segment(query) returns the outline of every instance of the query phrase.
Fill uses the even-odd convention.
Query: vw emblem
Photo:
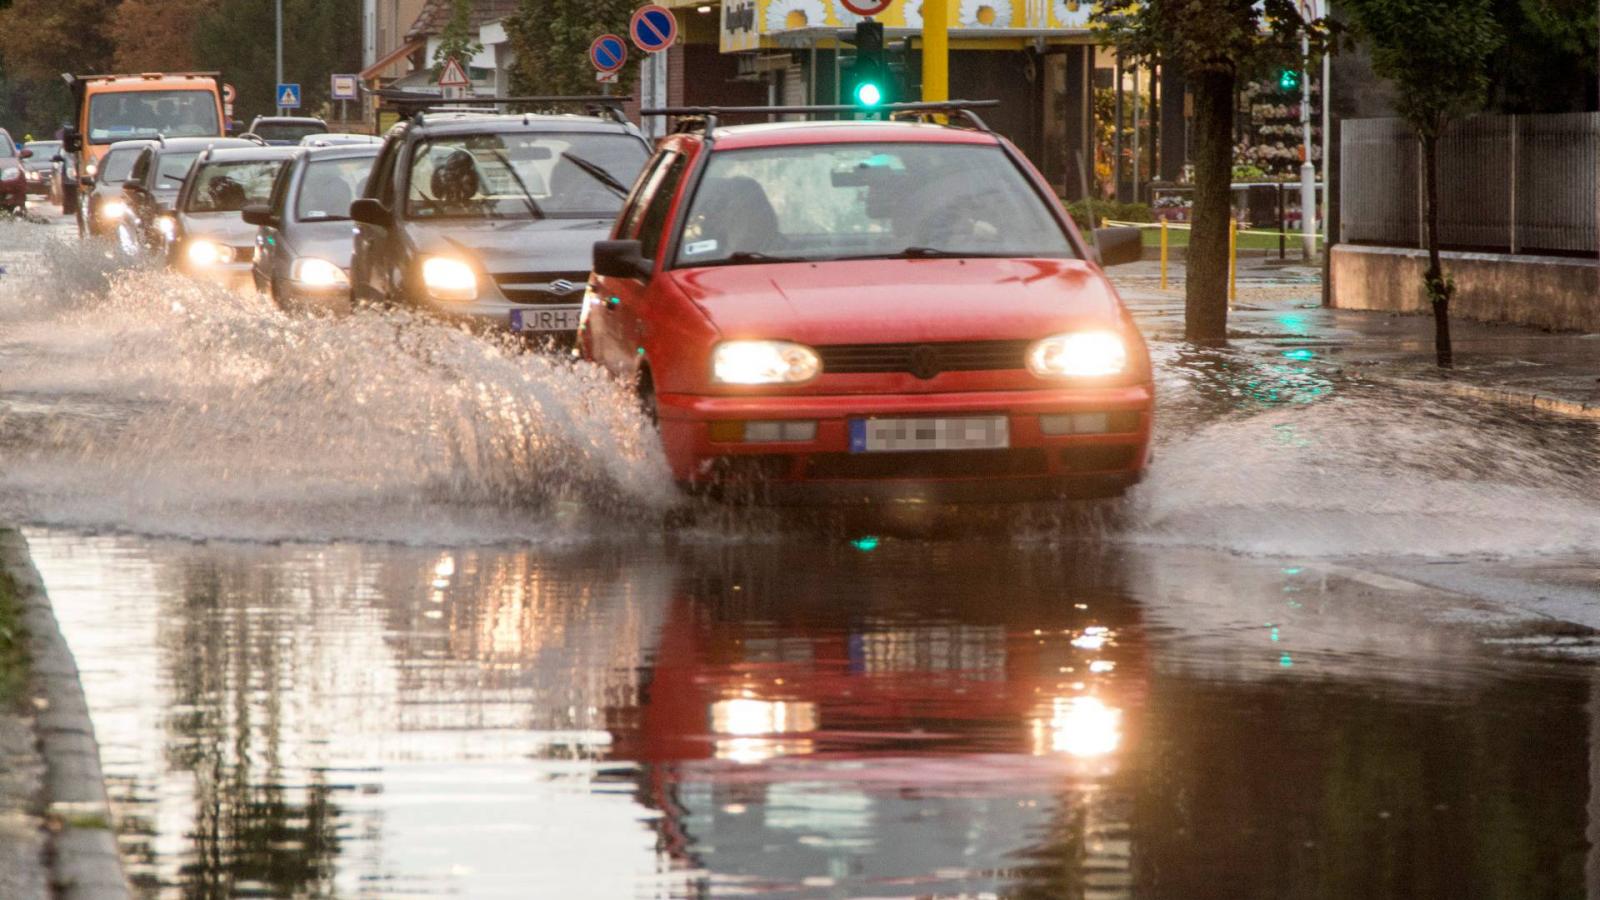
[[[941,354],[938,348],[930,345],[919,345],[912,349],[909,358],[909,371],[918,378],[925,380],[931,379],[942,372],[942,365]]]
[[[548,284],[547,287],[548,292],[557,296],[564,296],[583,289],[583,286],[574,283],[564,279],[559,279]]]

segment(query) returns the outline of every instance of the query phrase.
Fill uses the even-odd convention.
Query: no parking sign
[[[647,53],[657,53],[670,47],[675,40],[678,32],[678,27],[676,19],[672,12],[663,6],[653,4],[642,7],[635,12],[630,23],[630,35],[636,47]]]
[[[592,42],[589,52],[591,62],[598,71],[604,73],[612,73],[620,70],[626,61],[627,55],[626,44],[621,37],[611,34],[602,34]]]

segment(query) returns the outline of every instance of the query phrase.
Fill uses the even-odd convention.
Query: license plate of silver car
[[[515,309],[510,312],[510,329],[517,332],[575,332],[580,322],[581,304],[571,306],[549,306]]]
[[[850,420],[850,449],[852,453],[873,452],[902,452],[962,450],[1004,449],[1009,447],[1009,419],[1005,416],[978,416],[973,417],[905,418],[870,418]]]

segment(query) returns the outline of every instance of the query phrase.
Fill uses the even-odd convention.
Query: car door
[[[275,283],[287,278],[290,262],[285,244],[288,215],[291,205],[288,200],[306,164],[303,156],[284,169],[275,182],[268,204],[275,224],[258,227],[252,269],[255,285],[258,291],[268,292],[276,290]]]
[[[122,187],[126,212],[123,223],[119,227],[119,237],[125,252],[133,253],[144,248],[146,229],[154,226],[150,221],[151,212],[149,206],[152,198],[147,188],[147,178],[154,168],[154,148],[147,148],[140,153]]]
[[[392,262],[390,248],[391,232],[397,230],[400,213],[396,199],[397,160],[404,145],[404,140],[389,140],[380,152],[362,194],[363,198],[375,199],[387,209],[394,218],[389,228],[360,222],[355,225],[351,277],[353,295],[356,302],[382,302],[394,295],[390,280]]]
[[[648,334],[647,297],[650,280],[640,277],[596,277],[596,295],[600,299],[597,312],[592,315],[592,353],[598,361],[619,376],[630,378],[635,374],[644,337]],[[669,215],[688,168],[689,157],[677,149],[668,149],[661,152],[652,164],[636,203],[626,212],[617,239],[639,239],[643,258],[657,261],[670,229]]]

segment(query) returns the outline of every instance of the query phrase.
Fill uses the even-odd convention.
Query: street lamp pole
[[[1303,162],[1301,168],[1301,213],[1304,244],[1304,258],[1311,261],[1316,255],[1316,203],[1315,166],[1312,159],[1314,144],[1312,129],[1311,99],[1309,71],[1309,36],[1302,31],[1302,53],[1301,84],[1302,90],[1301,121],[1303,132]]]
[[[277,85],[282,85],[283,79],[283,0],[275,0],[275,17],[276,39],[275,70],[276,79],[274,89],[276,93]],[[277,107],[277,115],[283,115],[284,110],[281,105]],[[274,97],[275,105],[279,98]]]

